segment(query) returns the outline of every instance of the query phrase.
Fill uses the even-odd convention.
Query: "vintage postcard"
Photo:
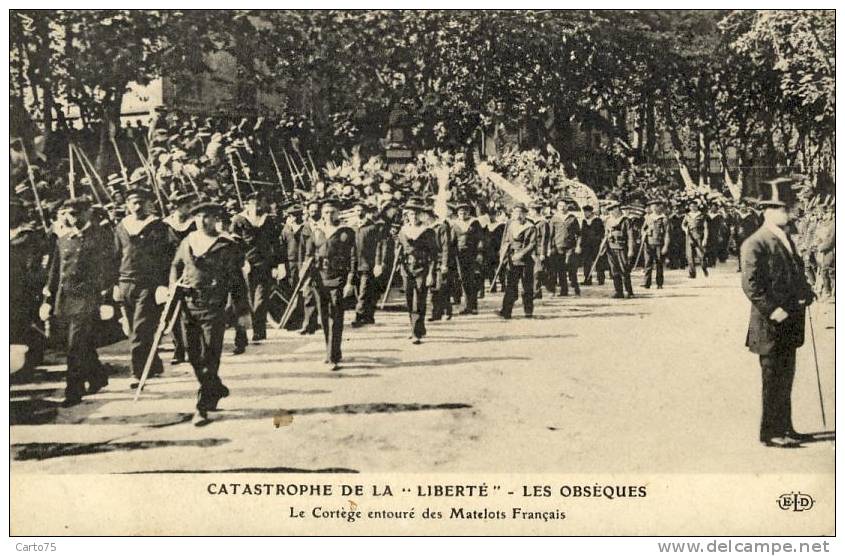
[[[812,537],[835,536],[835,12],[831,10],[512,10],[28,9],[9,10],[9,164],[10,532],[12,536],[415,535],[809,537],[795,552],[826,552]]]

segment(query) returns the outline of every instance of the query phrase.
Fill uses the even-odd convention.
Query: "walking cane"
[[[809,322],[813,352],[814,361],[817,380],[817,384],[823,425],[826,428],[826,420],[820,376],[814,330],[812,315],[810,310],[808,307],[806,310]]]
[[[390,291],[394,276],[397,269],[402,252],[402,247],[401,244],[395,255],[395,258],[392,270],[388,280],[387,286],[381,303],[379,309],[384,310]]]
[[[133,401],[138,401],[156,356],[158,347],[165,332],[170,329],[169,323],[171,312],[175,318],[181,309],[181,297],[178,291],[185,285],[178,281],[171,289],[169,297],[162,312],[157,329],[154,336],[152,345],[147,357],[143,371],[139,381]],[[175,308],[172,312],[171,309],[175,304]]]

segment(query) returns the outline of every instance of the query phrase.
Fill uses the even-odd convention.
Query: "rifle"
[[[268,147],[269,152],[272,160],[280,187],[285,198],[287,198],[287,194],[284,185],[281,172],[279,167],[275,156],[273,152],[272,147]]]
[[[237,170],[235,166],[233,157],[232,157],[231,153],[227,153],[227,157],[229,162],[232,173],[233,181],[237,196],[240,208],[243,209],[243,201],[239,185],[238,183]]]
[[[110,201],[111,202],[115,202],[111,194],[110,194],[96,168],[91,162],[81,147],[74,146],[74,150],[84,163],[82,168],[87,164],[100,186],[105,192]],[[92,190],[94,189],[92,180]],[[98,195],[94,195],[99,199]]]
[[[291,296],[291,298],[279,322],[278,327],[280,329],[286,325],[292,314],[298,301],[298,297],[305,286],[306,282],[310,284],[310,278],[308,274],[314,261],[313,257],[308,257],[305,261],[304,265],[300,272],[300,276]]]
[[[21,146],[22,151],[27,168],[27,172],[29,181],[34,195],[35,201],[38,207],[38,211],[41,222],[44,229],[45,233],[49,234],[50,231],[47,222],[37,189],[34,177],[34,173],[27,154],[26,147],[22,139],[17,139]]]
[[[88,169],[80,154],[80,151],[76,147],[71,144],[72,153],[73,151],[79,159],[80,165],[88,181],[89,185],[94,197],[98,203],[102,204],[101,199],[94,184],[94,182]]]
[[[594,272],[598,262],[602,255],[607,242],[608,235],[606,233],[601,243],[597,252],[597,256],[592,265],[589,273],[585,279],[592,276]]]
[[[175,317],[180,314],[182,302],[182,296],[179,289],[186,287],[180,280],[170,288],[170,295],[162,312],[156,332],[141,375],[133,401],[138,401],[142,390],[147,379],[157,352],[158,347],[165,332],[170,330],[172,326],[171,320],[175,322]]]
[[[396,252],[393,266],[390,274],[385,292],[381,303],[379,309],[383,310],[387,301],[395,273],[398,267],[399,262],[402,255],[402,246],[401,243]]]
[[[72,149],[72,143],[68,142],[68,158],[69,162],[68,183],[69,191],[71,199],[75,199],[75,184],[74,161]]]
[[[120,168],[121,173],[126,189],[128,190],[130,186],[127,172],[120,153],[115,137],[111,135],[110,139],[118,161]]]
[[[154,190],[157,200],[162,211],[162,215],[166,215],[167,213],[165,205],[161,196],[157,181],[150,162],[143,157],[136,143],[132,141],[132,145],[140,161],[148,176],[150,182]]]

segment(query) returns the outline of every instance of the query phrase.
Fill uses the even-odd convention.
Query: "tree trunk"
[[[646,124],[645,147],[645,158],[646,162],[652,162],[654,158],[654,154],[656,149],[656,130],[653,100],[649,95],[646,103]]]

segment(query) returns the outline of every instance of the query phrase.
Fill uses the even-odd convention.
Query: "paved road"
[[[149,385],[139,403],[132,403],[128,374],[114,377],[106,390],[72,409],[58,409],[52,400],[61,396],[63,366],[47,367],[12,386],[12,466],[14,472],[87,473],[254,470],[259,471],[462,472],[834,472],[834,442],[819,442],[795,451],[765,449],[756,442],[759,413],[759,366],[743,346],[748,307],[731,261],[706,278],[689,280],[682,271],[669,272],[665,290],[644,290],[633,300],[611,300],[609,286],[586,288],[583,297],[539,300],[535,320],[523,320],[517,307],[514,320],[505,322],[495,317],[499,294],[481,300],[481,314],[429,325],[429,335],[419,347],[408,340],[407,316],[400,312],[377,313],[378,325],[344,332],[344,369],[333,373],[324,367],[322,337],[272,331],[267,343],[250,347],[245,355],[224,357],[221,374],[232,393],[207,427],[190,425],[196,385],[189,365],[175,366]],[[810,341],[798,354],[798,373],[793,397],[796,429],[807,432],[822,431]],[[834,350],[833,305],[817,304],[813,312],[829,428],[833,422]],[[125,346],[117,345],[103,352],[105,361],[126,364]]]

